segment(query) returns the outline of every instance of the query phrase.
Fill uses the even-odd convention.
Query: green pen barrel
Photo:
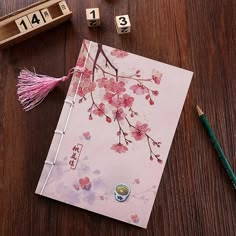
[[[208,121],[205,115],[204,114],[199,117],[204,127],[212,142],[214,147],[217,152],[220,159],[224,167],[228,174],[228,175],[232,182],[235,190],[236,190],[236,176],[235,176],[233,171],[219,143]]]

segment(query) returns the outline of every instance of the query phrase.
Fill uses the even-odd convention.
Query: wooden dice
[[[93,27],[100,26],[100,17],[99,8],[88,8],[90,9],[86,9],[86,15],[87,23],[89,27]]]
[[[117,32],[119,34],[125,34],[130,32],[131,30],[131,25],[130,20],[128,15],[122,15],[120,16],[116,16],[115,21]]]

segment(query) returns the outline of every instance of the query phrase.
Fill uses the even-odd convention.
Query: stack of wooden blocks
[[[31,37],[45,30],[47,30],[65,21],[70,19],[73,13],[69,9],[65,1],[59,0],[45,0],[27,7],[18,11],[12,13],[0,19],[0,49],[7,47]]]
[[[58,0],[45,0],[38,3],[29,6],[25,8],[18,11],[12,13],[0,19],[0,49],[7,47],[31,37],[45,30],[47,30],[71,18],[72,13],[68,7],[66,1]],[[115,23],[118,34],[125,34],[131,32],[131,25],[130,20],[128,15],[115,16]],[[93,27],[100,26],[101,22],[99,8],[90,8],[86,9],[86,13],[87,23],[89,27]]]

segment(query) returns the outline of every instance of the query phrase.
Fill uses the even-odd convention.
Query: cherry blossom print
[[[89,70],[86,68],[85,69],[83,73],[83,79],[87,79],[91,78],[91,77],[93,73],[93,72]]]
[[[120,108],[115,111],[113,111],[114,119],[117,119],[119,121],[123,120],[127,115],[126,114],[122,108]]]
[[[127,107],[131,108],[133,104],[134,100],[135,99],[127,94],[124,94],[123,97],[123,106],[126,108]]]
[[[132,90],[134,94],[138,95],[142,95],[148,93],[149,91],[146,86],[139,84],[137,84],[130,87],[131,91]]]
[[[97,83],[99,88],[104,88],[105,85],[108,80],[108,79],[104,77],[100,79],[97,79],[96,81]]]
[[[120,143],[116,144],[115,144],[110,148],[113,150],[117,152],[118,153],[124,153],[129,150],[128,149],[125,145],[124,145]]]
[[[126,91],[125,84],[123,81],[117,82],[116,82],[114,78],[112,78],[104,82],[104,87],[106,91],[107,92],[111,92],[115,94],[121,94],[121,93]]]
[[[112,83],[112,88],[109,88],[111,92],[112,91],[114,93],[119,95],[120,94],[126,91],[125,84],[123,81],[119,81],[121,82],[116,82]]]
[[[159,92],[156,90],[154,91],[152,91],[152,93],[154,96],[158,96]]]
[[[150,97],[149,101],[150,105],[154,105],[154,102]]]
[[[105,107],[104,103],[100,103],[99,107],[94,109],[93,114],[97,115],[101,117],[105,114]]]
[[[105,199],[103,195],[101,195],[99,196],[100,200],[104,200]]]
[[[140,180],[137,178],[134,180],[136,184],[140,184]]]
[[[113,122],[111,121],[113,120],[109,117],[106,117],[106,121],[109,123]]]
[[[91,187],[91,183],[88,177],[84,177],[86,178],[81,178],[79,179],[79,183],[81,188],[88,191],[88,189],[89,191]]]
[[[77,66],[81,67],[80,68],[84,67],[85,62],[86,58],[83,56],[79,58],[78,59],[76,65]]]
[[[85,79],[80,83],[78,91],[78,95],[81,97],[83,97],[88,93],[94,91],[96,87],[96,83],[91,81],[91,80],[87,78],[88,79]]]
[[[154,82],[154,83],[159,84],[160,84],[162,76],[162,73],[158,72],[160,71],[154,70],[153,69],[153,73],[152,78]]]
[[[118,49],[114,49],[111,53],[112,56],[119,58],[123,58],[128,56],[128,52],[123,51]]]
[[[139,222],[139,218],[137,214],[133,214],[135,215],[131,215],[130,217],[133,223],[138,223]]]
[[[109,104],[111,104],[112,98],[116,95],[108,92],[106,92],[104,96],[104,100],[108,101]]]
[[[90,140],[91,138],[90,132],[85,132],[84,131],[83,136],[86,140]]]
[[[106,94],[105,92],[104,98],[109,104],[116,108],[120,108],[122,107],[126,108],[129,107],[131,108],[133,104],[134,100],[134,98],[126,94],[125,93],[122,97],[120,96],[116,96],[116,94],[114,94],[107,92]]]
[[[88,109],[88,119],[92,121],[95,116],[101,117],[109,124],[114,123],[118,126],[118,130],[116,132],[118,139],[117,143],[112,145],[111,149],[117,153],[124,153],[128,151],[128,145],[131,145],[135,141],[142,141],[148,145],[150,153],[151,154],[146,156],[152,161],[155,157],[158,163],[162,163],[158,150],[160,147],[160,143],[150,136],[151,130],[147,123],[141,123],[139,117],[141,115],[135,108],[135,98],[141,94],[150,106],[154,105],[159,92],[155,87],[161,83],[162,73],[157,70],[153,70],[148,77],[143,78],[142,72],[139,68],[135,69],[133,73],[129,75],[120,74],[118,68],[116,68],[112,61],[103,49],[103,45],[99,44],[94,59],[90,54],[86,45],[84,43],[84,47],[88,54],[88,60],[92,61],[92,66],[91,70],[86,68],[81,81],[79,85],[78,94],[81,97],[79,103],[85,102],[88,98],[91,98],[87,101],[91,101],[91,105]],[[128,53],[118,49],[114,49],[110,54],[114,57],[121,59],[129,55]],[[94,90],[99,91],[100,97],[94,96]],[[82,58],[77,61],[82,64],[84,59]],[[131,123],[135,116],[136,124]],[[103,59],[102,63],[98,60],[101,56]],[[76,90],[76,85],[73,84],[73,90]],[[126,86],[127,80],[129,85],[128,87]]]
[[[131,130],[131,136],[134,137],[135,140],[138,141],[143,140],[141,139],[145,138],[146,133],[150,131],[149,127],[148,129],[148,124],[142,124],[142,123],[138,121],[135,126],[135,128],[131,128],[132,132]]]
[[[124,99],[122,97],[116,96],[112,96],[108,101],[109,104],[116,108],[119,108],[124,106]],[[111,95],[105,95],[105,97],[109,97]]]

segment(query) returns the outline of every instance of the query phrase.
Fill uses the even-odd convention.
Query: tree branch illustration
[[[119,76],[118,70],[112,63],[106,54],[101,44],[98,44],[97,51],[94,60],[88,51],[86,44],[84,42],[84,47],[93,63],[92,71],[88,71],[85,77],[80,83],[81,99],[79,101],[80,103],[86,100],[86,95],[90,93],[91,101],[91,105],[88,110],[89,114],[89,119],[93,120],[93,114],[101,117],[105,116],[107,122],[111,123],[112,120],[105,110],[105,103],[111,107],[112,107],[114,116],[114,122],[117,122],[119,129],[117,133],[119,137],[118,144],[114,144],[111,149],[112,149],[119,153],[128,151],[128,145],[133,142],[128,137],[129,133],[135,140],[139,141],[144,138],[146,138],[150,153],[150,160],[156,158],[159,163],[162,163],[160,155],[155,152],[155,146],[159,148],[161,143],[154,140],[147,132],[150,131],[147,124],[142,124],[145,128],[139,127],[138,121],[135,127],[129,120],[124,110],[129,112],[131,117],[138,116],[138,112],[134,111],[132,107],[134,98],[125,93],[126,90],[124,81],[119,81],[120,78],[124,79],[126,78],[135,81],[137,84],[130,87],[134,94],[141,95],[146,94],[146,99],[149,100],[150,105],[155,104],[151,97],[151,92],[154,96],[158,96],[158,91],[149,89],[146,85],[142,84],[145,82],[152,82],[153,79],[143,80],[140,74],[140,70],[137,70],[135,74],[130,76]],[[99,88],[106,90],[105,91],[104,99],[106,102],[98,104],[95,100],[93,93],[99,83]],[[115,72],[115,74],[110,73],[97,63],[102,55],[105,59],[105,67],[111,67]],[[116,78],[109,79],[103,78],[95,81],[96,69],[98,69],[105,75],[110,75]],[[126,132],[122,125],[121,120],[125,120],[130,128],[130,132]],[[123,140],[125,144],[121,144]]]

